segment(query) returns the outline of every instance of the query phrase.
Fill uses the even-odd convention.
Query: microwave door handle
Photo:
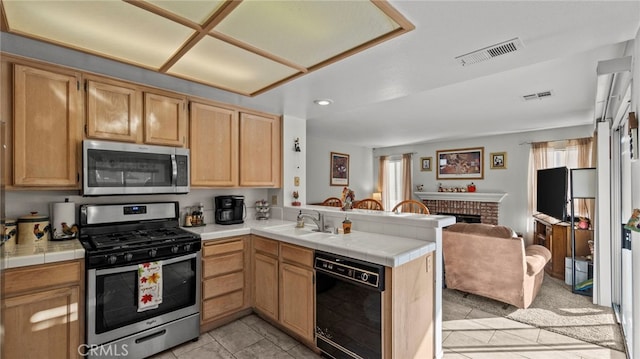
[[[243,220],[246,219],[247,211],[246,207],[246,203],[243,202]]]
[[[172,175],[171,183],[174,188],[177,184],[178,169],[176,155],[174,154],[171,155],[172,171]]]

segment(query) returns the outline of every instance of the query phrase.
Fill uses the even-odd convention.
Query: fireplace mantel
[[[414,192],[414,194],[422,200],[462,201],[479,202],[485,202],[500,203],[507,195],[507,193],[478,192]]]

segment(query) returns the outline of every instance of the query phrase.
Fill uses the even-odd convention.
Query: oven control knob
[[[367,281],[369,277],[368,273],[361,273],[360,278],[363,282],[367,282]]]
[[[192,244],[190,243],[186,243],[188,244],[185,244],[183,248],[184,248],[185,251],[190,251],[192,248]]]
[[[150,249],[148,253],[150,257],[155,257],[157,253],[157,249],[153,248],[154,249]]]
[[[111,255],[107,257],[107,260],[108,264],[115,264],[117,261],[117,256],[115,255]]]
[[[124,256],[124,260],[128,262],[132,260],[133,256],[133,254],[131,253],[125,253]]]
[[[180,248],[178,245],[173,246],[171,248],[171,252],[175,254],[179,252]]]

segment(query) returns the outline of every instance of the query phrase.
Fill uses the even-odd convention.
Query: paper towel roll
[[[78,226],[74,223],[76,222],[75,209],[75,204],[71,202],[65,202],[61,203],[52,203],[52,220],[51,224],[53,239],[55,240],[76,238],[78,234]]]

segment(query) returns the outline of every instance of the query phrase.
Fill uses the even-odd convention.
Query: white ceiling
[[[445,139],[470,137],[590,124],[594,119],[597,61],[624,56],[626,41],[634,38],[640,26],[640,1],[582,1],[492,1],[391,1],[392,5],[416,26],[415,30],[286,84],[257,97],[242,102],[269,107],[287,115],[307,119],[308,133],[314,136],[370,147],[383,147]],[[525,45],[522,50],[463,68],[454,57],[510,39],[518,36]],[[525,102],[521,96],[548,90],[554,93],[550,98]],[[322,107],[312,104],[315,98],[331,98],[335,102],[330,106]]]
[[[308,120],[307,127],[309,135],[369,147],[383,147],[439,140],[573,126],[593,123],[595,100],[597,61],[624,56],[626,41],[634,38],[640,26],[640,1],[437,1],[392,1],[391,5],[416,26],[414,30],[315,71],[254,97],[225,93],[221,97],[240,105]],[[466,67],[460,66],[455,57],[517,37],[525,44],[521,50]],[[524,101],[521,96],[551,90],[554,96],[542,100]],[[319,98],[331,98],[334,102],[331,106],[319,107],[312,101]]]

